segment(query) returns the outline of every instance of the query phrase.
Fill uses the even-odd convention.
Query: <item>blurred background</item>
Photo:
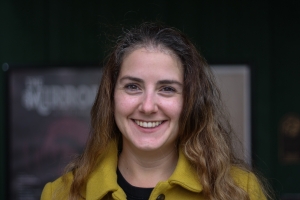
[[[0,0],[0,63],[3,67],[0,71],[0,182],[0,199],[6,199],[9,178],[7,171],[9,159],[8,148],[7,116],[4,112],[10,103],[6,101],[7,88],[5,83],[7,65],[21,65],[25,70],[27,66],[60,65],[88,65],[101,66],[112,40],[120,31],[122,26],[126,27],[145,21],[160,21],[177,28],[187,34],[210,64],[246,64],[251,68],[252,158],[252,165],[269,181],[278,197],[282,199],[299,199],[300,189],[300,94],[299,90],[300,82],[300,19],[300,1],[296,0],[278,1],[236,1],[232,0],[216,1],[189,1],[165,0],[141,1],[133,0],[129,1],[113,0],[108,1],[94,0],[85,1],[31,0],[27,1],[15,0]],[[281,153],[282,149],[287,146],[295,146],[284,158]]]

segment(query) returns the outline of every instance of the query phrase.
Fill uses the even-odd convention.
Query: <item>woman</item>
[[[69,165],[68,172],[57,180],[46,185],[42,194],[42,200],[53,199],[154,199],[245,199],[266,199],[263,190],[254,174],[249,171],[243,163],[234,156],[230,142],[231,129],[227,121],[223,116],[219,92],[214,82],[207,64],[190,41],[178,30],[150,23],[145,23],[124,33],[111,53],[105,66],[97,97],[91,112],[92,120],[92,127],[91,134],[84,152],[80,157]]]

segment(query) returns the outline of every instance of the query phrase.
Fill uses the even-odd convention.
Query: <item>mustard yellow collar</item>
[[[107,153],[98,161],[98,165],[88,180],[85,193],[86,199],[94,200],[103,198],[107,193],[111,193],[117,199],[126,199],[126,195],[117,183],[117,174],[116,174],[118,159],[118,151],[116,143],[112,142],[112,143],[108,145]],[[178,162],[174,172],[168,180],[169,184],[175,184],[179,185],[184,188],[193,192],[202,192],[202,186],[199,181],[197,177],[196,171],[192,168],[187,159],[180,149]]]

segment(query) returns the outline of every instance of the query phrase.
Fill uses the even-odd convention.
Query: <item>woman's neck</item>
[[[160,181],[164,181],[168,179],[172,174],[177,164],[178,158],[178,152],[176,147],[175,147],[168,150],[164,149],[164,151],[160,150],[155,151],[138,151],[127,147],[123,148],[122,152],[120,154],[118,163],[118,167],[123,176],[131,185],[139,187],[146,187],[144,188],[154,187]]]

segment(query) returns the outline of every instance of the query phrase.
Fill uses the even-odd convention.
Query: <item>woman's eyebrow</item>
[[[156,83],[161,85],[164,84],[176,84],[180,86],[181,87],[184,85],[180,82],[175,80],[171,80],[165,79],[167,80],[160,80]],[[128,80],[140,83],[144,83],[144,80],[136,77],[130,76],[125,76],[121,78],[120,81],[121,82],[125,80]]]
[[[174,80],[161,80],[157,82],[159,83],[157,84],[176,84],[180,86],[181,87],[184,85],[178,81]]]
[[[135,81],[136,82],[142,83],[145,82],[141,79],[136,77],[129,76],[125,76],[121,78],[120,81],[121,82],[125,80]]]

